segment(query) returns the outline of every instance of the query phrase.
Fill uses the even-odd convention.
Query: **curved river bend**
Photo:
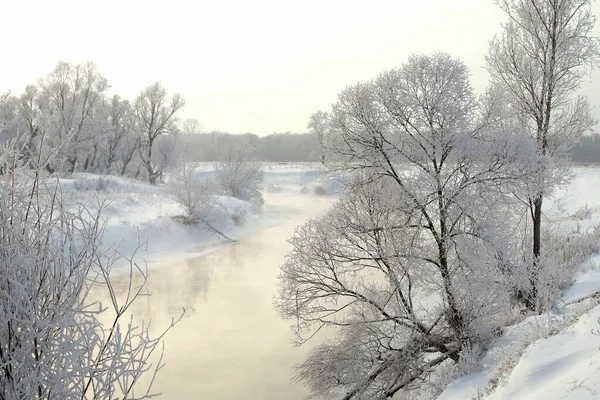
[[[139,298],[132,311],[138,321],[151,319],[156,331],[168,325],[172,317],[180,314],[182,307],[187,308],[184,317],[166,336],[164,360],[167,364],[160,372],[155,382],[153,392],[161,392],[164,399],[259,399],[264,400],[301,399],[308,395],[307,390],[298,383],[291,382],[294,366],[304,358],[317,341],[300,347],[293,347],[289,321],[279,319],[271,303],[276,290],[279,267],[291,246],[286,242],[298,225],[325,212],[335,202],[332,198],[297,195],[270,194],[266,196],[264,214],[285,216],[284,221],[278,225],[265,228],[248,235],[239,242],[221,247],[207,254],[179,263],[151,269],[146,289],[152,296]]]

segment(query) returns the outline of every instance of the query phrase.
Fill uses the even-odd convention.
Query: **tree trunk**
[[[148,174],[149,182],[151,185],[156,185],[158,181],[160,174],[155,171],[154,170],[154,169],[150,167],[148,170]]]
[[[68,160],[69,168],[68,172],[72,174],[73,172],[74,174],[75,170],[77,162],[77,157],[69,157]]]
[[[149,183],[156,186],[158,175],[152,165],[152,155],[153,139],[151,135],[149,133],[149,138],[147,150],[147,155],[146,160],[143,160],[144,163],[148,174]]]
[[[532,311],[536,311],[536,307],[538,294],[539,265],[541,250],[541,234],[542,212],[542,206],[543,198],[541,194],[534,200],[532,213],[533,217],[533,267],[529,278],[531,287],[525,302],[527,308]]]

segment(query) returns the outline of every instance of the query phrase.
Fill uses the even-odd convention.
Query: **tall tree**
[[[136,99],[133,105],[133,129],[139,134],[140,140],[139,154],[143,164],[148,174],[149,183],[156,184],[162,172],[160,166],[153,162],[153,152],[157,138],[162,135],[175,133],[177,130],[177,112],[182,109],[185,103],[184,99],[176,93],[169,98],[165,89],[158,81],[144,90]]]
[[[331,113],[332,131],[328,145],[335,159],[352,160],[339,166],[354,177],[342,199],[322,218],[313,220],[297,230],[291,241],[293,248],[283,264],[276,306],[281,315],[293,320],[293,328],[300,344],[325,327],[337,327],[338,338],[316,348],[299,369],[299,378],[310,386],[314,393],[325,398],[362,399],[387,399],[425,377],[438,363],[459,361],[462,351],[484,339],[493,325],[494,313],[509,305],[497,257],[501,235],[501,218],[511,219],[501,192],[503,186],[518,176],[518,152],[536,153],[523,137],[497,134],[490,128],[488,114],[474,95],[463,63],[443,53],[430,56],[413,56],[401,67],[384,73],[374,80],[353,85],[342,92]]]
[[[591,11],[591,0],[496,0],[497,5],[508,15],[508,22],[503,24],[502,33],[492,39],[486,61],[493,83],[501,87],[509,93],[511,106],[520,122],[521,127],[535,138],[539,154],[547,160],[562,156],[582,133],[594,124],[586,98],[576,94],[587,68],[597,62],[599,53],[598,38],[592,35],[596,19]],[[540,266],[538,262],[541,252],[542,203],[548,188],[548,163],[539,170],[536,183],[529,193],[527,201],[532,222],[532,264],[530,272],[530,289],[526,299],[527,308],[536,309],[537,285]]]

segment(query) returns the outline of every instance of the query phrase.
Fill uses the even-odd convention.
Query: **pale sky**
[[[486,86],[488,77],[483,67],[489,39],[499,31],[504,15],[491,0],[293,1],[275,0],[234,1],[184,1],[72,0],[6,1],[1,6],[0,28],[2,59],[0,66],[0,92],[21,93],[25,86],[48,74],[60,60],[78,63],[92,60],[109,81],[113,92],[131,100],[145,87],[157,80],[162,81],[168,91],[179,93],[187,100],[181,118],[197,118],[206,131],[217,130],[235,133],[250,132],[263,135],[275,132],[304,132],[310,114],[317,109],[328,109],[344,87],[376,76],[379,72],[402,64],[410,54],[445,51],[463,60],[470,68],[474,88],[481,93]],[[600,113],[600,74],[597,79],[588,78],[584,84],[584,92],[589,95],[597,117]],[[600,3],[595,3],[596,15],[600,15]]]

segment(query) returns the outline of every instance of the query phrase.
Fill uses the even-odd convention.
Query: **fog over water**
[[[301,399],[310,393],[298,383],[291,382],[294,365],[302,361],[312,347],[320,342],[328,333],[299,348],[293,345],[290,322],[279,319],[271,303],[276,290],[279,268],[290,245],[286,242],[299,224],[326,211],[334,202],[333,198],[298,195],[266,194],[264,213],[284,213],[290,217],[280,224],[260,230],[232,245],[226,245],[204,255],[187,261],[151,269],[147,287],[152,296],[140,298],[133,306],[132,311],[137,321],[151,319],[156,332],[168,325],[172,317],[178,315],[185,306],[186,313],[182,320],[165,338],[165,360],[167,365],[158,375],[154,390],[162,393],[165,399]]]

